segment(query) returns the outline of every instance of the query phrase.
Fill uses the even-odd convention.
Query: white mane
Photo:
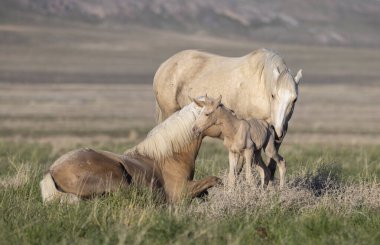
[[[274,74],[274,69],[278,69],[279,74],[286,72],[288,72],[288,69],[285,62],[282,57],[275,52],[270,50],[264,49],[258,49],[251,54],[251,62],[255,67],[254,66],[254,71],[259,73],[260,75],[261,73],[262,80],[268,83],[267,85],[269,89],[270,88],[272,87],[272,84],[276,84],[277,80],[277,79]]]
[[[160,160],[186,149],[194,138],[192,131],[192,126],[196,119],[201,114],[202,107],[197,106],[193,101],[192,103],[186,106],[172,115],[154,128],[148,133],[147,138],[137,145],[126,152],[126,153],[130,153],[134,152],[156,160]]]

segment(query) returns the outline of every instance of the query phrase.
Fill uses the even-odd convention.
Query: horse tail
[[[50,173],[46,173],[43,178],[40,182],[40,186],[42,199],[43,203],[49,202],[54,200],[60,198],[61,194],[61,193],[57,188],[53,179]]]
[[[156,118],[156,122],[157,124],[162,122],[163,118],[162,112],[157,102],[157,100],[155,106],[155,110],[156,116],[155,114]]]

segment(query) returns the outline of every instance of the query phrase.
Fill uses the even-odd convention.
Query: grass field
[[[313,145],[306,146],[295,145],[284,147],[283,152],[289,163],[289,173],[287,188],[281,191],[271,190],[263,191],[258,188],[247,188],[241,182],[232,194],[220,187],[211,191],[209,196],[204,200],[195,200],[174,206],[168,206],[147,189],[135,187],[75,205],[55,204],[45,206],[41,203],[38,185],[43,171],[60,153],[53,153],[51,145],[45,144],[10,143],[2,142],[0,155],[2,164],[1,169],[0,211],[2,215],[0,221],[0,235],[3,244],[48,244],[55,243],[112,244],[116,243],[139,244],[164,244],[171,243],[190,244],[207,243],[218,244],[222,243],[301,244],[378,244],[380,240],[380,186],[377,179],[380,174],[379,162],[380,154],[377,147],[350,147],[344,146],[334,149]],[[226,153],[220,145],[206,143],[197,162],[196,178],[211,174],[222,175],[227,167]],[[121,152],[126,146],[122,144],[99,145],[96,147]]]
[[[202,243],[227,244],[380,244],[380,77],[378,73],[380,54],[370,49],[288,45],[217,39],[212,37],[192,36],[133,27],[96,26],[53,20],[49,23],[27,24],[14,23],[0,24],[0,244],[197,244]],[[287,187],[281,191],[271,189],[264,191],[239,183],[234,193],[227,192],[221,187],[211,190],[208,197],[172,206],[165,204],[158,195],[146,189],[135,187],[74,205],[56,204],[44,206],[41,201],[38,184],[49,165],[63,153],[79,147],[91,147],[120,153],[139,142],[154,125],[154,101],[151,85],[154,72],[162,61],[177,51],[188,48],[196,48],[227,55],[242,55],[261,46],[273,48],[283,55],[293,70],[304,68],[304,77],[300,89],[300,96],[281,152],[288,162]],[[228,163],[226,151],[219,141],[206,139],[197,160],[196,179],[209,175],[224,176]]]

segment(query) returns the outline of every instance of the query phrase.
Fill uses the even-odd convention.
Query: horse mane
[[[134,147],[126,151],[125,154],[131,154],[135,153],[160,161],[168,157],[187,149],[194,139],[192,128],[193,124],[198,116],[200,115],[202,107],[198,106],[193,102],[178,111],[171,115],[171,116],[151,130],[143,141]]]
[[[259,72],[262,81],[272,84],[276,80],[274,76],[274,69],[278,69],[281,76],[284,73],[289,73],[287,66],[283,58],[274,51],[263,48],[264,49],[259,49],[250,54],[250,63],[254,66],[253,69],[255,73]]]

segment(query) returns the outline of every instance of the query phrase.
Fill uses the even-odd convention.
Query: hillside
[[[260,0],[195,0],[191,1],[173,0],[47,0],[3,0],[0,8],[2,19],[26,17],[24,13],[75,19],[82,21],[94,23],[111,23],[125,25],[134,24],[161,29],[167,29],[181,32],[201,35],[205,34],[233,38],[243,38],[258,41],[267,41],[289,43],[306,43],[326,45],[341,45],[380,46],[380,33],[378,29],[380,22],[380,2],[375,0],[323,0],[317,1],[289,0],[285,1],[273,0],[264,1]]]

